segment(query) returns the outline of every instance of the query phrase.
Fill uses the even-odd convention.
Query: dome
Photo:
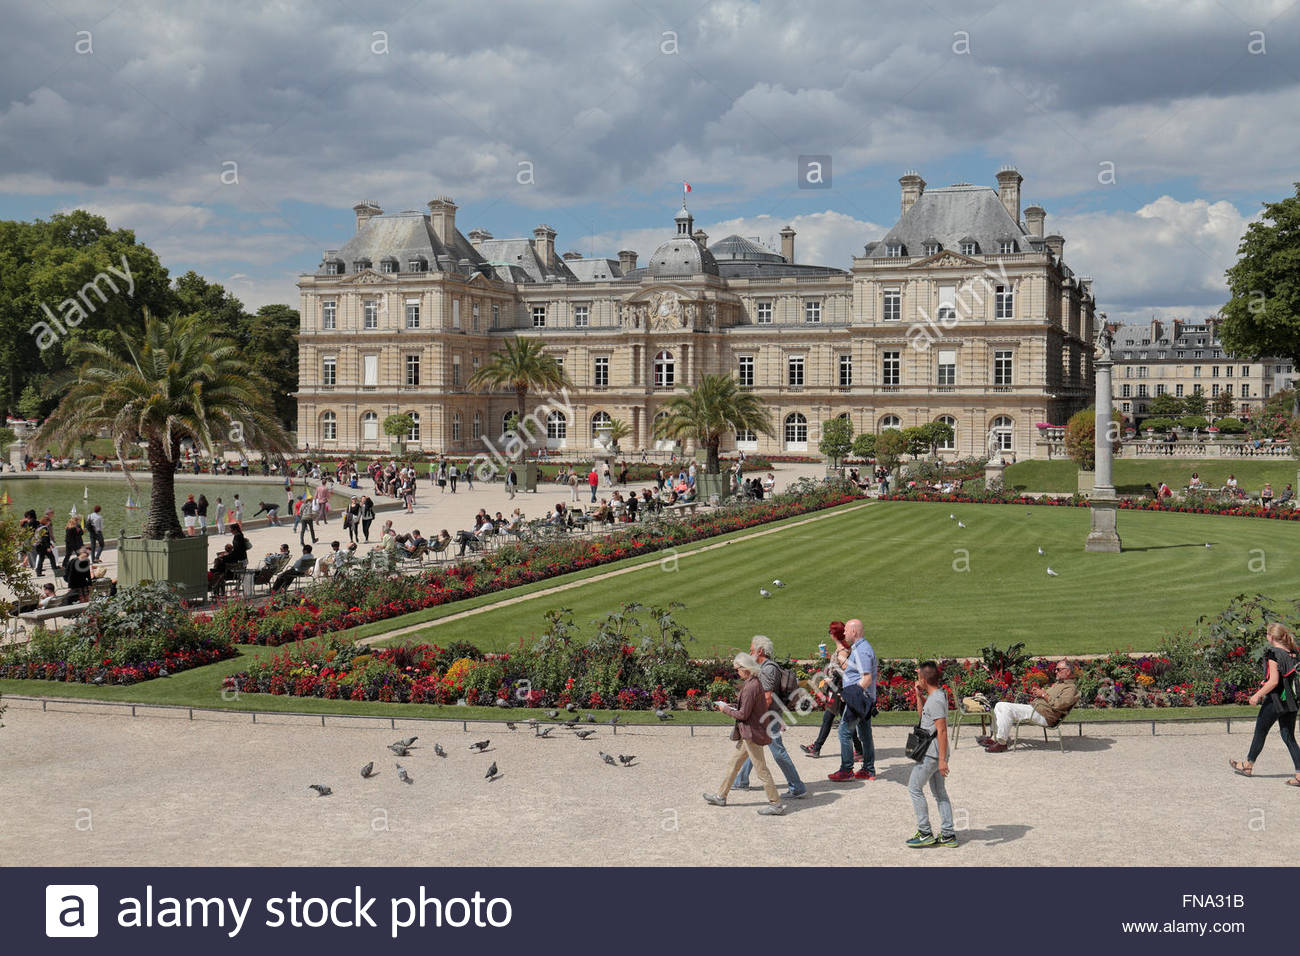
[[[711,252],[690,237],[680,236],[666,241],[656,249],[647,265],[649,274],[654,277],[685,277],[702,273],[717,276],[719,272],[717,262]]]
[[[732,234],[712,244],[710,250],[718,260],[740,260],[785,263],[784,257],[746,238]]]

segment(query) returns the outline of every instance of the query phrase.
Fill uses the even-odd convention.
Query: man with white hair
[[[844,705],[839,732],[841,748],[841,767],[827,778],[835,783],[855,780],[875,780],[875,752],[871,728],[871,718],[877,696],[876,671],[877,665],[874,650],[866,639],[862,622],[856,618],[845,623],[845,641],[850,647],[850,653],[844,665],[842,684],[842,694]],[[863,744],[863,766],[854,774],[854,730]]]
[[[752,639],[750,653],[760,664],[759,678],[764,694],[765,714],[773,759],[781,770],[788,784],[786,798],[797,799],[804,797],[808,791],[783,743],[781,734],[782,724],[779,714],[772,710],[774,694],[778,694],[782,668],[773,661],[774,649],[772,641],[764,635],[757,635]],[[733,789],[748,790],[752,763],[746,759],[736,776]]]

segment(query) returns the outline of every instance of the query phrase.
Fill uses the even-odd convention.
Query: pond
[[[73,508],[84,518],[97,504],[103,509],[105,538],[114,539],[124,527],[131,534],[139,534],[147,513],[151,482],[143,476],[137,480],[137,490],[132,491],[124,478],[113,480],[98,478],[83,480],[76,477],[43,477],[0,480],[0,500],[6,492],[10,499],[9,512],[21,516],[27,509],[34,509],[38,515],[53,507],[56,544],[62,545],[64,527]],[[251,518],[261,500],[277,503],[285,515],[285,495],[282,482],[278,480],[238,482],[205,480],[201,477],[177,478],[175,485],[178,511],[188,494],[205,494],[210,502],[208,517],[209,527],[215,523],[215,502],[219,496],[228,507],[237,493],[245,504],[244,519]],[[304,487],[301,479],[295,479],[295,492],[301,492]],[[138,507],[127,508],[128,497]]]

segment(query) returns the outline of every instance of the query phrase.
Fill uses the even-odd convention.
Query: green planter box
[[[516,473],[520,482],[519,489],[524,492],[536,492],[537,488],[539,468],[536,461],[528,461],[516,466]]]
[[[696,476],[697,502],[707,503],[713,495],[717,495],[721,503],[732,497],[730,485],[730,476],[726,474],[711,475],[699,472]]]
[[[207,592],[207,570],[208,540],[205,535],[185,538],[154,540],[137,537],[125,537],[119,540],[118,561],[118,587],[130,587],[145,581],[167,581],[178,587],[182,598],[190,601],[205,599]]]

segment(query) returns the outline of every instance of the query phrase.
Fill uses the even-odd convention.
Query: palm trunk
[[[143,528],[143,536],[148,539],[178,538],[182,536],[182,530],[177,514],[174,484],[176,469],[176,457],[167,455],[160,438],[151,438],[148,443],[148,456],[152,480],[149,512]]]
[[[719,473],[719,456],[720,436],[715,436],[706,441],[706,461],[705,472],[711,475],[715,475]]]

